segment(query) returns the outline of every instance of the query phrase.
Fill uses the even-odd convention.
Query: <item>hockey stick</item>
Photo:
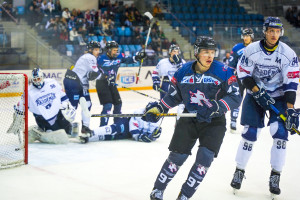
[[[91,117],[141,117],[145,116],[145,114],[92,114]],[[162,114],[157,114],[157,116],[162,117],[178,117],[176,116],[183,117],[196,117],[197,115],[197,113],[160,113]]]
[[[146,94],[142,93],[130,88],[123,86],[121,86],[117,84],[114,85],[117,86],[118,86],[123,88],[137,93],[142,95],[153,99],[159,101],[160,99],[150,96]]]
[[[150,27],[149,27],[146,40],[144,50],[146,50],[150,34],[151,30],[153,16],[152,15],[150,12],[145,12],[144,15],[149,18],[150,22]],[[136,80],[136,84],[138,83],[139,79],[139,77],[142,65],[143,65],[143,60],[145,59],[142,59],[139,68]]]
[[[278,115],[279,115],[280,118],[284,121],[288,120],[286,118],[283,114],[280,113],[280,112],[275,106],[271,104],[270,106],[273,111]],[[295,128],[292,128],[293,132],[294,131],[299,135],[300,135],[300,131]]]
[[[168,93],[160,88],[159,88],[156,90],[165,94],[166,94]]]

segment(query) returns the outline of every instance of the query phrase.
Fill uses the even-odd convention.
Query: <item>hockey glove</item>
[[[160,103],[156,102],[149,102],[147,106],[146,107],[144,115],[142,118],[144,121],[156,123],[157,122],[160,120],[161,116],[157,116],[157,114],[167,113],[168,112],[168,108],[167,108]]]
[[[110,74],[107,78],[108,82],[108,85],[113,86],[115,85],[115,75],[114,74]]]
[[[175,55],[177,54],[173,55],[173,60],[176,64],[180,64],[182,61],[182,59],[178,56],[180,55]]]
[[[60,108],[62,115],[63,113],[64,118],[71,123],[75,120],[76,113],[76,109],[71,105],[70,101],[64,101],[63,103],[62,101],[61,108]]]
[[[95,80],[101,73],[101,71],[96,72],[92,71],[90,71],[89,73],[88,71],[87,77],[89,81]]]
[[[294,128],[297,129],[299,126],[299,113],[296,109],[292,108],[288,108],[286,111],[286,117],[287,121],[286,119],[285,124],[286,129],[290,131],[292,133],[290,134],[295,134],[295,131],[291,130]]]
[[[213,100],[209,101],[204,102],[202,106],[200,105],[198,106],[197,115],[197,120],[200,122],[206,122],[210,123],[212,118],[213,118],[215,114],[220,114],[218,113],[219,109],[219,105],[217,101]]]
[[[160,81],[159,77],[154,77],[152,78],[153,80],[153,89],[157,91],[158,91],[158,90],[160,87]]]
[[[162,130],[162,128],[160,127],[156,127],[158,128],[155,128],[151,135],[153,139],[151,140],[155,140],[159,138],[161,134]]]
[[[141,60],[146,58],[147,57],[145,51],[146,50],[142,50],[138,52],[137,52],[134,58],[136,61],[141,61]]]
[[[257,103],[258,104],[263,108],[266,110],[271,110],[270,105],[275,103],[275,100],[266,92],[264,88],[259,88],[261,89],[257,92],[255,92],[253,93],[253,97]]]

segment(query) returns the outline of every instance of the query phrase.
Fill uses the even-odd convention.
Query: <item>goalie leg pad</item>
[[[20,114],[15,111],[13,115],[13,121],[8,130],[7,129],[7,133],[12,133],[17,134],[21,131],[23,130],[24,126],[24,115]]]
[[[31,129],[36,132],[36,134],[40,135],[40,138],[38,138],[39,141],[43,143],[56,144],[67,144],[69,142],[68,137],[66,133],[63,129],[61,129],[54,131],[48,131],[44,132],[39,129],[35,128]]]
[[[35,131],[37,130],[39,129],[38,126],[34,125],[36,126],[30,126],[28,129],[28,143],[34,143],[35,141],[40,139],[41,135],[40,133],[42,130],[40,129],[38,133],[37,131]],[[33,130],[35,129],[37,129],[35,130]]]

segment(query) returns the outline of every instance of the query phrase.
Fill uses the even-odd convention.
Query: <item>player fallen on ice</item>
[[[39,68],[34,68],[31,74],[31,80],[32,84],[29,86],[28,93],[28,109],[32,112],[36,122],[37,126],[33,126],[29,127],[28,134],[28,140],[30,144],[37,140],[44,143],[48,143],[61,144],[68,143],[68,138],[67,134],[71,136],[73,132],[72,123],[75,118],[76,113],[74,108],[69,101],[68,97],[66,95],[63,91],[61,86],[56,80],[48,78],[44,79],[43,71]],[[20,126],[20,120],[22,120],[24,111],[23,110],[23,103],[24,99],[22,98],[20,102],[15,106],[14,121],[11,126],[8,132],[15,132]]]
[[[244,28],[242,31],[241,38],[243,41],[243,43],[239,43],[234,46],[231,52],[231,53],[228,65],[236,70],[237,66],[237,64],[239,60],[243,54],[246,47],[253,42],[254,38],[254,33],[252,29],[250,28]],[[239,108],[231,110],[231,120],[230,127],[232,132],[234,132],[236,129],[236,124],[239,113]],[[240,90],[241,97],[243,98],[243,96],[245,88],[239,79],[238,78],[238,82]]]
[[[124,53],[119,53],[119,46],[117,42],[113,41],[108,41],[105,48],[107,53],[102,55],[97,58],[98,66],[104,71],[104,75],[100,79],[96,81],[96,88],[98,96],[100,103],[103,107],[101,114],[107,114],[111,112],[112,106],[114,106],[113,114],[121,114],[122,101],[116,85],[116,79],[117,73],[121,63],[131,64],[146,58],[146,54],[144,50],[137,52],[135,56],[129,57],[125,57]],[[100,121],[100,126],[106,126],[108,123],[109,117],[103,117]]]
[[[236,169],[231,184],[232,187],[236,190],[240,189],[244,176],[246,167],[254,148],[254,145],[264,125],[264,120],[267,110],[269,118],[268,126],[270,126],[270,133],[273,139],[273,144],[271,148],[271,172],[269,180],[269,191],[275,195],[279,195],[281,191],[279,187],[280,177],[285,162],[286,154],[286,149],[288,138],[288,132],[295,133],[291,128],[298,128],[299,124],[299,114],[294,107],[296,99],[296,92],[299,81],[299,67],[297,54],[287,45],[279,40],[284,32],[283,25],[280,19],[276,17],[268,17],[263,24],[264,39],[253,43],[249,45],[245,48],[244,53],[237,66],[237,73],[247,91],[242,107],[241,123],[244,127],[241,140],[236,155]],[[271,109],[274,105],[281,113],[285,113],[287,119],[285,122],[279,118],[277,114]]]
[[[191,198],[202,181],[206,174],[213,160],[217,156],[226,131],[226,124],[225,113],[230,110],[238,107],[241,102],[241,97],[239,93],[237,81],[235,76],[233,70],[222,63],[214,60],[216,45],[215,41],[211,37],[199,36],[194,45],[194,55],[197,61],[185,63],[174,75],[168,93],[160,102],[148,103],[145,115],[146,121],[157,122],[160,118],[155,114],[162,113],[167,113],[169,109],[183,102],[185,106],[184,113],[197,113],[197,117],[185,118],[181,117],[176,124],[173,136],[169,146],[170,153],[163,165],[159,173],[150,196],[151,200],[159,200],[163,199],[163,194],[168,184],[174,177],[179,169],[191,154],[191,150],[198,140],[200,144],[197,153],[195,162],[191,168],[187,179],[182,187],[178,197],[179,200],[187,199]]]
[[[91,137],[79,136],[82,143],[101,141],[108,140],[112,140],[129,139],[131,138],[136,141],[146,142],[148,143],[154,141],[159,138],[162,130],[160,126],[160,121],[155,123],[143,121],[140,117],[132,117],[128,118],[124,117],[125,118],[118,118],[114,124],[100,127],[94,129],[93,135]],[[141,114],[145,112],[145,109],[139,109],[134,112],[134,114]]]
[[[91,135],[93,131],[89,128],[90,124],[90,117],[89,112],[91,108],[92,104],[89,92],[89,81],[95,80],[100,78],[102,74],[102,71],[98,69],[97,65],[97,61],[96,59],[99,55],[101,46],[99,42],[94,41],[90,41],[87,46],[88,52],[80,57],[77,61],[74,67],[69,68],[65,75],[64,82],[63,80],[65,90],[68,97],[73,107],[77,108],[79,102],[80,102],[82,118],[82,124],[81,133]]]

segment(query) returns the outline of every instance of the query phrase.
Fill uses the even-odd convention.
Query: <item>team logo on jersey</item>
[[[235,75],[231,76],[228,80],[228,85],[230,85],[235,82],[237,82],[237,79]]]
[[[182,80],[181,83],[190,83],[190,84],[194,83],[194,80],[195,76],[193,75],[189,76],[182,77],[184,78]]]
[[[276,66],[272,66],[256,64],[255,68],[254,69],[254,75],[259,78],[264,79],[264,81],[268,81],[275,77],[277,74],[281,73],[281,70]]]
[[[189,92],[191,97],[190,98],[191,102],[190,100],[190,103],[197,104],[201,106],[203,106],[203,102],[204,103],[209,107],[212,107],[212,105],[209,101],[205,96],[204,93],[198,90],[197,91],[196,93],[191,92],[191,91]]]
[[[43,106],[47,109],[50,109],[52,105],[52,104],[55,99],[56,98],[55,93],[50,93],[48,94],[47,94],[43,96],[42,96],[35,101],[38,107],[39,106]]]
[[[288,72],[287,77],[290,79],[299,78],[299,71],[296,71],[292,72]]]
[[[206,173],[206,168],[203,166],[199,164],[197,167],[197,172],[198,172],[200,176],[204,176]]]
[[[116,59],[118,60],[105,60],[107,61],[103,63],[103,67],[108,67],[112,66],[117,65],[121,62],[120,59]]]
[[[208,83],[214,83],[215,85],[219,85],[222,83],[220,81],[215,78],[208,76],[204,76],[202,80],[202,82],[207,84]],[[200,83],[201,81],[201,80],[200,78],[198,82],[198,78],[196,76],[197,81],[195,82]]]
[[[133,125],[138,128],[139,128],[139,124],[135,122],[134,121]]]
[[[170,163],[168,167],[171,172],[176,172],[177,171],[177,167],[176,164],[175,164],[171,162]]]

